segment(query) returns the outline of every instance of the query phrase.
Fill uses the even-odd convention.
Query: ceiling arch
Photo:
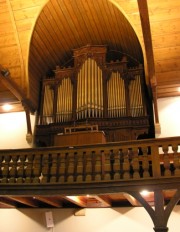
[[[111,1],[107,0],[72,0],[74,1],[66,0],[50,0],[43,8],[35,24],[31,40],[29,54],[29,82],[30,96],[33,96],[31,100],[37,105],[40,85],[40,80],[45,76],[47,71],[50,70],[55,69],[56,65],[63,66],[73,65],[72,60],[72,50],[88,44],[95,45],[108,45],[108,55],[107,59],[119,59],[124,55],[126,55],[129,61],[128,66],[134,66],[139,64],[143,64],[143,59],[142,50],[139,41],[135,32],[125,16],[123,14]]]

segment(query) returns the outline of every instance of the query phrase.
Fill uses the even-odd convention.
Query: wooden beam
[[[35,109],[29,99],[27,99],[25,95],[19,87],[13,80],[8,70],[3,68],[0,64],[0,80],[3,85],[9,90],[10,90],[13,95],[22,103],[23,107],[27,109],[32,113],[36,112],[35,111]]]
[[[17,205],[16,202],[15,202],[12,200],[5,197],[0,197],[0,204],[4,205],[6,208],[16,208]]]
[[[40,201],[50,205],[57,208],[61,208],[62,207],[62,203],[60,202],[60,198],[54,197],[47,197],[37,196],[34,198]]]
[[[150,25],[148,7],[147,0],[137,0],[140,16],[142,29],[144,42],[146,55],[147,59],[147,63],[148,77],[151,84],[153,96],[154,104],[155,123],[158,124],[159,124],[158,108],[157,103],[157,82],[155,74],[155,69],[154,56],[153,52],[152,39]]]
[[[39,207],[39,205],[36,201],[36,200],[31,197],[9,197],[6,199],[14,200],[12,201],[18,202],[27,206],[29,206],[35,208]]]
[[[69,201],[78,206],[83,207],[83,208],[87,206],[86,201],[83,201],[81,197],[79,196],[64,196],[63,198]]]
[[[129,201],[132,206],[142,206],[134,197],[129,194],[125,193],[123,194],[125,198]]]

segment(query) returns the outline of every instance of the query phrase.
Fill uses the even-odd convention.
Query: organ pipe
[[[48,124],[53,122],[53,109],[54,95],[54,91],[51,86],[52,85],[45,85],[44,96],[43,113],[43,124]]]
[[[76,109],[78,119],[82,119],[86,118],[102,116],[103,108],[103,94],[102,88],[103,90],[102,81],[102,71],[98,66],[95,60],[90,58],[88,58],[83,64],[79,72],[78,71],[77,82],[78,80],[77,89],[77,103],[78,101],[77,107],[77,111]],[[78,99],[81,97],[82,101]]]
[[[124,80],[120,77],[120,73],[118,72],[114,72],[112,73],[107,85],[108,103],[108,117],[116,117],[125,116],[126,104],[125,95],[125,91]]]
[[[130,104],[131,116],[135,117],[142,116],[143,116],[144,111],[143,107],[142,94],[140,78],[140,75],[136,75],[134,80],[131,81],[130,85],[130,89],[129,93],[130,97]]]
[[[58,88],[57,106],[56,118],[57,122],[62,122],[69,121],[71,119],[72,115],[72,97],[73,91],[72,84],[70,78],[64,78],[62,81],[61,85]]]

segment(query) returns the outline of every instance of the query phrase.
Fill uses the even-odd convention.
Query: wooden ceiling
[[[0,208],[98,208],[121,207],[137,207],[142,206],[135,198],[128,194],[123,192],[121,193],[117,193],[102,195],[103,194],[95,195],[89,195],[67,196],[63,195],[51,196],[36,196],[38,195],[32,196],[0,196]],[[172,189],[163,191],[164,201],[165,206],[169,202],[176,192],[175,190]],[[143,192],[141,195],[149,205],[154,206],[154,192],[150,192],[145,194]],[[177,204],[180,204],[178,201]]]
[[[66,66],[73,65],[73,49],[89,44],[98,45],[107,45],[109,53],[107,59],[118,59],[125,55],[129,58],[128,66],[133,66],[142,63],[145,67],[147,83],[150,77],[150,70],[154,69],[158,88],[158,97],[179,96],[178,88],[180,87],[180,29],[179,31],[180,19],[179,12],[180,8],[180,4],[179,0],[156,1],[156,0],[147,1],[148,12],[145,11],[142,1],[134,0],[47,0],[32,1],[30,0],[25,1],[21,0],[0,0],[0,65],[10,70],[12,80],[25,94],[37,109],[38,103],[41,79],[46,75],[49,70],[55,69],[57,65],[62,66]],[[5,102],[15,102],[20,100],[0,80],[0,106]],[[149,20],[150,30],[148,28],[147,19]]]

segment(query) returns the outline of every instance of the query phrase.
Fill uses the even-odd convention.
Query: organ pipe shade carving
[[[83,64],[81,68],[78,73],[77,80],[77,107],[76,109],[77,119],[91,118],[96,117],[102,117],[103,115],[103,88],[102,71],[98,66],[95,60],[90,58],[88,58]]]
[[[125,92],[125,88],[124,81],[121,77],[119,72],[112,72],[110,79],[108,81],[107,85],[108,103],[108,117],[119,117],[126,116],[126,105]]]
[[[57,107],[56,118],[56,122],[61,122],[70,121],[72,117],[72,99],[73,87],[70,78],[64,78],[58,88],[57,101]]]
[[[44,91],[44,95],[43,112],[43,124],[48,124],[53,122],[53,109],[54,95],[54,91],[51,85],[45,85]]]
[[[135,117],[139,116],[143,116],[144,115],[144,111],[142,95],[141,82],[140,75],[136,75],[134,80],[131,80],[129,87],[130,104],[130,108],[131,116]]]

